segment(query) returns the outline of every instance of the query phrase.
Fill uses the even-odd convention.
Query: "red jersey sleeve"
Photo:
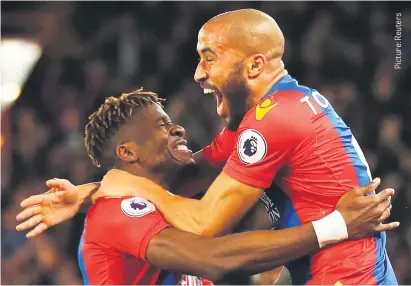
[[[236,132],[229,131],[228,129],[224,128],[214,139],[211,144],[203,148],[203,154],[204,158],[208,161],[210,165],[216,168],[222,167],[226,162],[230,156],[233,150],[235,143],[236,136]]]
[[[146,262],[146,251],[149,243],[153,237],[166,227],[170,226],[152,203],[142,198],[136,197],[123,199],[118,207],[118,218],[116,215],[116,222],[110,231],[109,235],[112,237],[113,246],[121,251],[132,255]]]
[[[292,152],[303,139],[310,130],[306,130],[307,126],[300,118],[297,111],[294,106],[290,106],[287,101],[283,102],[275,102],[275,96],[271,96],[255,108],[247,113],[240,126],[237,133],[236,143],[234,149],[223,170],[226,174],[239,181],[254,187],[267,188],[271,185],[279,169],[284,166],[290,163],[291,156]]]

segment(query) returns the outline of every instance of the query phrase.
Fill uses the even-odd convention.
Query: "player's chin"
[[[190,150],[169,150],[169,152],[173,161],[179,165],[184,165],[195,164],[195,162],[193,158],[193,152]]]

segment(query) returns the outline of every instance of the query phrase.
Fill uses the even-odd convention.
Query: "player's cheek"
[[[158,149],[158,154],[162,154],[161,159],[162,161],[166,161],[167,159],[171,157],[170,151],[173,151],[168,149],[171,149],[171,145],[170,147],[169,144],[168,139],[166,140],[167,139],[163,140],[161,144],[159,144]]]

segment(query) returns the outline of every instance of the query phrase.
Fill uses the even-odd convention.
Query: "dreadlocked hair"
[[[89,121],[85,128],[85,144],[88,155],[96,166],[99,167],[104,163],[105,154],[111,139],[120,128],[132,115],[135,109],[150,103],[155,103],[163,107],[162,103],[166,99],[159,98],[156,93],[148,91],[143,91],[143,87],[130,93],[124,93],[119,97],[108,97],[98,110],[89,116]]]

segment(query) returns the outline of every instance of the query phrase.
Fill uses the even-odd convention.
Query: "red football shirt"
[[[315,90],[299,85],[297,81],[287,75],[274,85],[256,106],[247,113],[235,133],[224,130],[218,135],[211,145],[204,148],[204,156],[213,164],[218,164],[227,159],[223,171],[236,180],[252,186],[267,189],[275,182],[286,194],[288,198],[283,207],[283,227],[290,227],[310,222],[324,217],[333,211],[340,197],[349,190],[367,184],[371,179],[369,168],[362,152],[350,130],[336,113],[328,101]],[[291,273],[299,276],[299,284],[307,283],[314,284],[334,284],[338,282],[345,284],[398,284],[385,250],[386,240],[385,232],[374,237],[355,241],[349,241],[324,249],[307,261],[306,273]],[[278,194],[271,193],[271,198],[274,202]]]
[[[121,198],[99,198],[88,211],[82,236],[79,247],[79,263],[83,278],[84,284],[105,285],[171,285],[178,284],[190,286],[213,285],[211,281],[203,278],[187,275],[183,275],[177,279],[174,273],[162,270],[148,263],[146,259],[146,250],[151,239],[163,229],[170,226],[152,203],[142,198],[136,197],[123,197]]]
[[[138,284],[155,285],[159,277],[161,270],[149,264],[146,259],[146,250],[151,239],[162,230],[169,226],[160,213],[156,210],[155,206],[146,200],[139,198],[99,198],[88,212],[79,248],[79,262],[85,284],[92,284],[133,285]]]

